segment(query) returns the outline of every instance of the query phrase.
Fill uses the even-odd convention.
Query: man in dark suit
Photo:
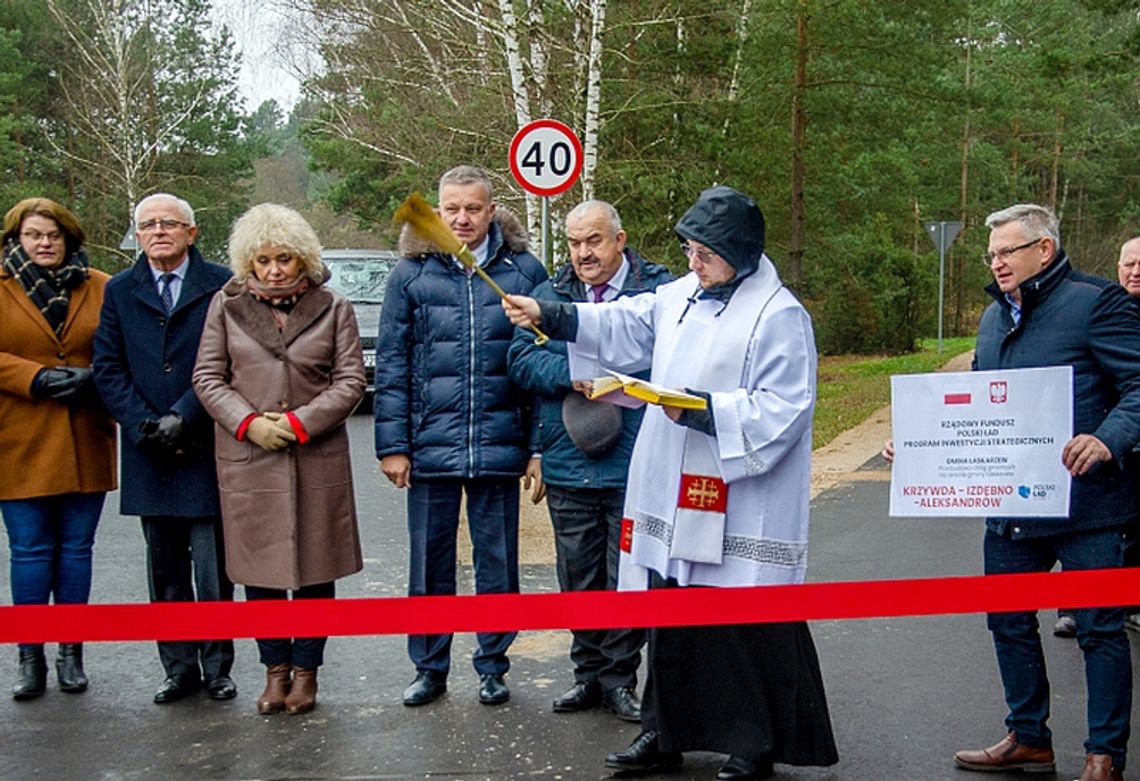
[[[213,445],[213,425],[190,385],[208,303],[231,275],[226,267],[206,262],[193,244],[197,231],[193,210],[186,201],[166,193],[145,197],[135,208],[136,233],[142,252],[135,266],[116,275],[107,285],[99,328],[95,338],[94,373],[98,391],[122,429],[121,513],[140,516],[146,543],[150,597],[153,602],[232,600],[233,588],[224,571],[224,554]],[[234,652],[232,639],[198,642],[158,642],[158,651],[167,676],[153,698],[158,705],[174,702],[205,688],[209,698],[224,700],[237,696],[230,674]]]

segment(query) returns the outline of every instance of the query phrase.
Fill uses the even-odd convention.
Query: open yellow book
[[[637,407],[647,402],[652,404],[690,409],[704,409],[708,406],[705,398],[677,390],[669,389],[651,382],[608,370],[607,375],[592,380],[593,389],[589,396],[590,400],[600,400],[627,407]]]

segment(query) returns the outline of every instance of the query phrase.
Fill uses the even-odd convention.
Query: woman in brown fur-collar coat
[[[298,598],[333,598],[335,579],[360,571],[362,564],[345,421],[359,403],[366,387],[357,323],[349,300],[322,284],[326,278],[316,234],[299,214],[284,206],[261,203],[236,221],[228,243],[234,277],[216,296],[208,313],[193,377],[195,392],[218,426],[215,447],[225,537],[226,569],[231,581],[245,585],[247,600]],[[316,705],[316,670],[322,663],[326,638],[295,638],[283,627],[281,639],[258,639],[260,658],[267,668],[267,685],[256,706],[261,714],[306,712]]]

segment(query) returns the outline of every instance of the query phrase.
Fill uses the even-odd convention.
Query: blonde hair
[[[317,281],[322,279],[324,271],[319,240],[309,223],[295,210],[279,204],[264,203],[252,207],[237,219],[232,227],[228,242],[230,265],[236,278],[243,280],[251,273],[255,257],[262,248],[271,245],[285,247],[300,259],[304,274]]]

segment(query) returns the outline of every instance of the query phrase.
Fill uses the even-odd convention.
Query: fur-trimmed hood
[[[514,212],[501,205],[497,205],[494,215],[490,233],[492,242],[489,257],[493,257],[503,243],[509,251],[516,254],[529,251],[529,239],[525,227]],[[425,240],[411,229],[410,224],[405,224],[401,231],[398,244],[398,249],[402,257],[421,258],[438,253],[438,249]]]

